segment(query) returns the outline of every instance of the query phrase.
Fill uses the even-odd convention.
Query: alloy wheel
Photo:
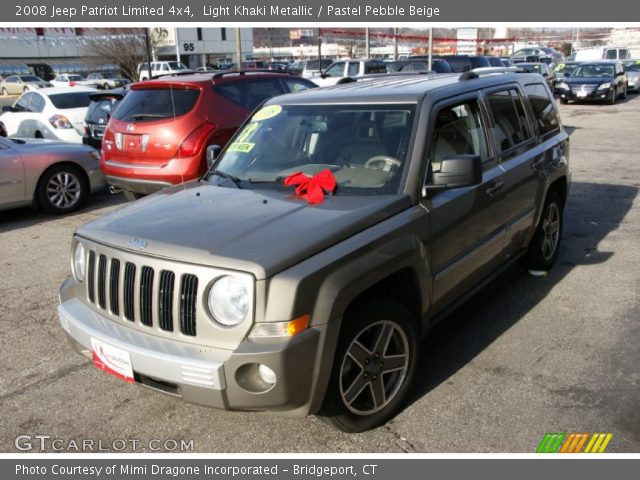
[[[548,204],[543,220],[542,227],[543,233],[542,250],[542,254],[545,260],[548,260],[552,258],[557,247],[560,233],[560,215],[558,205],[552,202]]]
[[[46,191],[48,200],[53,206],[64,209],[72,207],[79,201],[81,194],[81,187],[80,182],[76,176],[68,172],[61,172],[52,176],[46,186]]]

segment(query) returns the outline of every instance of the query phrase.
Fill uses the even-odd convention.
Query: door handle
[[[494,197],[502,190],[504,186],[504,182],[493,182],[487,189],[485,193],[491,197]]]

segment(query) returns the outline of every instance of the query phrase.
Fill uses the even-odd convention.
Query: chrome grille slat
[[[120,314],[120,261],[114,257],[111,262],[109,281],[109,300],[110,310],[114,315],[119,316]]]
[[[95,303],[95,251],[91,250],[88,255],[87,278],[87,292],[88,298],[91,303]]]
[[[97,280],[98,304],[102,310],[106,310],[106,271],[107,259],[105,255],[101,254],[99,257],[98,265]]]
[[[160,276],[158,296],[158,318],[160,329],[167,331],[173,331],[173,322],[174,314],[173,310],[174,300],[174,294],[175,274],[170,271],[162,270]]]
[[[180,325],[182,333],[189,336],[196,336],[196,310],[198,282],[198,278],[194,275],[188,274],[182,275],[180,291],[181,292],[180,307]]]
[[[154,272],[152,268],[147,266],[143,266],[141,271],[140,280],[139,296],[140,310],[140,320],[143,325],[149,326],[153,325],[152,311],[153,311],[152,305],[153,299]]]
[[[127,262],[125,268],[124,287],[123,291],[124,301],[123,300],[124,308],[124,315],[127,320],[134,322],[135,320],[134,296],[135,290],[136,267],[133,263]]]

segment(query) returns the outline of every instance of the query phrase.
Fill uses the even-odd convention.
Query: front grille
[[[170,270],[129,262],[98,251],[89,250],[88,257],[86,293],[88,301],[100,309],[135,325],[142,325],[146,327],[156,327],[165,332],[175,332],[174,319],[178,319],[180,333],[187,336],[195,337],[198,312],[199,279],[197,275],[186,273],[176,273]],[[179,288],[175,288],[178,281]]]
[[[571,84],[571,89],[575,92],[580,91],[584,91],[588,93],[592,93],[597,87],[597,85],[589,84],[573,84],[572,86]]]

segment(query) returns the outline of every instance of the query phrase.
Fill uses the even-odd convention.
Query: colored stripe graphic
[[[608,445],[612,438],[612,433],[565,433],[554,432],[550,433],[546,433],[537,448],[535,453],[581,453],[586,442],[587,445],[583,453],[604,453]]]

